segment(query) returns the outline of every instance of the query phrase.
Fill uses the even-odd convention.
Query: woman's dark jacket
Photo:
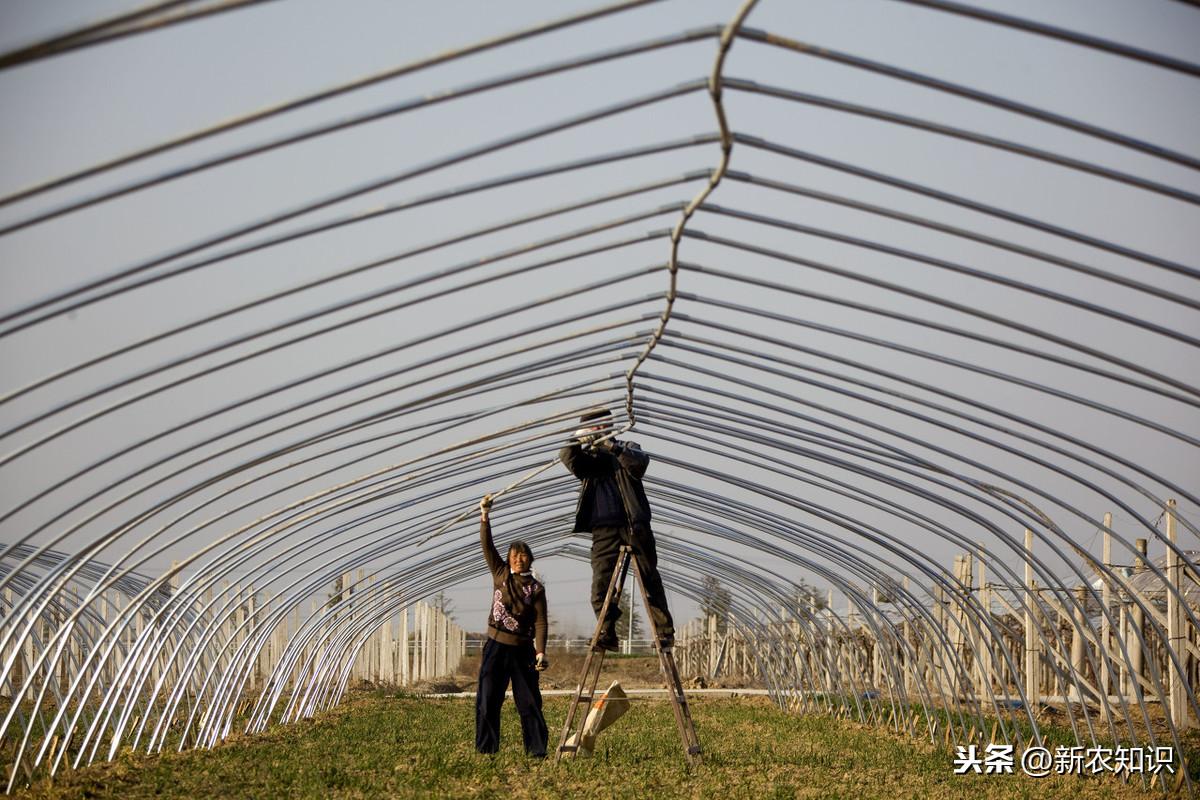
[[[650,505],[644,491],[642,480],[649,463],[649,458],[635,442],[615,442],[611,452],[600,450],[585,451],[577,442],[564,447],[559,453],[562,463],[581,481],[574,532],[589,532],[602,525],[624,525],[627,520],[636,529],[648,529],[651,518]]]
[[[488,635],[500,643],[514,645],[534,642],[535,652],[544,653],[547,634],[547,612],[545,591],[543,585],[531,576],[512,573],[506,560],[501,558],[493,543],[489,520],[482,519],[480,528],[481,546],[493,579],[494,589],[493,600],[488,620]]]

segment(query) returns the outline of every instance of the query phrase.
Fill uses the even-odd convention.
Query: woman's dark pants
[[[542,757],[546,754],[548,733],[542,710],[542,700],[539,687],[539,674],[534,667],[535,655],[532,643],[508,646],[489,637],[485,642],[482,653],[476,703],[476,750],[482,753],[495,753],[499,750],[501,706],[511,679],[514,700],[520,719],[525,750],[529,755]]]

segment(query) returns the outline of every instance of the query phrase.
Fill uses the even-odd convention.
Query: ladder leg
[[[580,734],[587,714],[578,714],[580,706],[592,704],[606,652],[597,646],[606,614],[614,597],[619,596],[628,571],[631,550],[626,546],[622,546],[619,558],[609,585],[608,591],[601,609],[575,692],[568,708],[555,759],[560,760],[565,752],[575,756],[577,746],[567,744],[578,722]]]
[[[671,696],[673,710],[688,764],[696,764],[702,752],[673,655],[672,651],[663,647],[653,615],[650,610],[650,603],[645,588],[637,558],[632,559],[634,571],[646,611],[647,620],[653,636],[654,646],[659,658],[660,666]]]

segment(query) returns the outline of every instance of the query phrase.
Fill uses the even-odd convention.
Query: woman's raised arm
[[[486,561],[492,574],[496,575],[502,572],[506,568],[506,564],[499,554],[495,547],[490,526],[490,511],[492,503],[491,495],[485,495],[480,502],[480,531],[481,547]]]

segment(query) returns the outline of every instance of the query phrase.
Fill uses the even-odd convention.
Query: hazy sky
[[[626,335],[636,352],[662,307],[668,277],[660,268],[616,283],[634,269],[661,267],[670,251],[663,235],[433,298],[217,369],[225,361],[362,313],[521,265],[669,228],[703,181],[681,177],[717,165],[719,149],[711,142],[432,203],[225,261],[116,296],[0,338],[0,369],[5,393],[161,332],[261,297],[508,220],[659,180],[671,185],[417,253],[149,344],[0,404],[7,462],[0,466],[0,502],[7,511],[146,436],[160,438],[103,463],[0,523],[0,542],[10,543],[42,525],[38,544],[78,524],[60,548],[72,551],[133,520],[147,507],[289,442],[522,361],[518,358],[439,379],[434,372],[553,335],[514,332],[613,305],[616,309],[557,327],[560,335],[609,321],[614,328],[537,351],[549,354]],[[281,0],[1,71],[3,195],[206,126],[452,48],[598,5],[593,2],[324,3]],[[395,115],[233,163],[0,236],[0,308],[8,312],[320,198],[595,109],[708,77],[717,43],[706,38]],[[1182,74],[892,0],[760,1],[746,26],[970,87],[1200,159],[1200,80]],[[734,131],[929,187],[1195,269],[1200,217],[1193,204],[1050,164],[860,116],[727,87],[723,103]],[[1195,387],[1200,376],[1192,346],[1109,317],[878,251],[702,210],[688,229],[839,267],[843,277],[690,237],[679,248],[683,262],[918,317],[1135,375],[1041,338],[851,278],[878,279],[1057,335]],[[277,137],[506,74],[727,21],[735,2],[663,2],[417,72],[200,142],[0,209],[0,225]],[[868,379],[868,372],[706,327],[707,320],[907,376],[1065,432],[1195,492],[1200,456],[1190,442],[1034,390],[862,342],[683,298],[669,329]],[[1197,170],[979,103],[752,41],[736,41],[724,75],[875,108],[1011,140],[1200,195]],[[1200,338],[1200,315],[1185,305],[951,236],[730,178],[709,199],[715,205],[888,245],[1023,282]],[[147,276],[284,231],[500,176],[715,131],[713,107],[705,91],[692,92],[441,168],[148,269]],[[1040,382],[1193,436],[1200,436],[1196,407],[1064,367],[861,310],[685,269],[679,291],[838,328]],[[137,522],[105,555],[114,558],[197,502],[213,500],[176,530],[248,503],[150,560],[152,573],[266,512],[387,465],[419,463],[437,448],[587,402],[578,398],[507,410],[418,441],[372,455],[366,443],[310,463],[223,498],[220,491],[298,459],[286,454],[205,487],[173,509]],[[744,379],[805,402],[851,413],[885,427],[870,436],[911,436],[1010,473],[1089,516],[1085,521],[1050,503],[1044,508],[1080,546],[1099,554],[1095,525],[1105,510],[1130,538],[1147,536],[1126,513],[1080,482],[891,409],[663,344],[655,355],[718,373],[712,376],[652,359],[644,371],[767,399],[722,379]],[[1039,250],[1197,301],[1195,280],[1121,255],[739,143],[730,167],[744,174],[842,195]],[[765,469],[690,447],[663,422],[646,421],[633,437],[660,459],[649,474],[795,517],[794,508],[667,463],[668,459],[711,468],[854,514],[947,566],[958,550],[903,520]],[[1195,62],[1200,61],[1200,11],[1179,2],[1030,2],[976,4]],[[54,3],[9,0],[0,7],[0,49],[8,49],[136,5],[124,2]],[[542,375],[404,417],[404,424],[510,404],[628,366],[615,360],[576,372]],[[234,454],[200,443],[192,469],[88,521],[121,495],[173,469],[158,460],[276,411],[291,431],[247,430],[270,435]],[[587,622],[586,566],[550,557],[540,564],[559,618]],[[995,542],[983,529],[905,492],[793,453],[794,463],[912,504],[972,540]],[[635,222],[408,288],[404,282],[566,233],[644,212]],[[792,579],[824,580],[769,555],[660,522],[659,534],[730,551]],[[479,576],[451,590],[466,627],[481,627],[486,586]],[[20,456],[15,452],[106,407],[207,368],[214,370],[89,421]],[[196,357],[11,432],[42,413],[185,355]],[[1153,521],[1159,510],[1141,494],[1081,467],[1078,471]],[[399,370],[372,386],[399,391],[313,422],[300,419],[372,392],[352,385]],[[494,486],[446,480],[436,485],[461,508]],[[456,333],[454,324],[562,293],[563,298]],[[415,344],[259,399],[254,395],[411,341]],[[835,413],[804,406],[812,430],[843,438]],[[553,454],[548,443],[510,448],[514,463],[537,463]],[[294,320],[295,325],[209,355],[205,348]],[[402,427],[385,422],[329,442],[347,443]],[[496,525],[502,542],[521,524],[500,506]],[[418,362],[474,344],[482,349],[426,365]],[[620,397],[624,382],[611,380],[597,398]],[[572,511],[570,483],[563,477],[561,514]],[[394,511],[395,525],[432,503]],[[673,594],[681,622],[695,606]],[[983,480],[983,469],[937,458]],[[1197,508],[1183,501],[1180,513],[1198,523]],[[1015,536],[1014,523],[979,509]],[[359,299],[321,318],[299,318]],[[229,403],[232,409],[174,431]]]

